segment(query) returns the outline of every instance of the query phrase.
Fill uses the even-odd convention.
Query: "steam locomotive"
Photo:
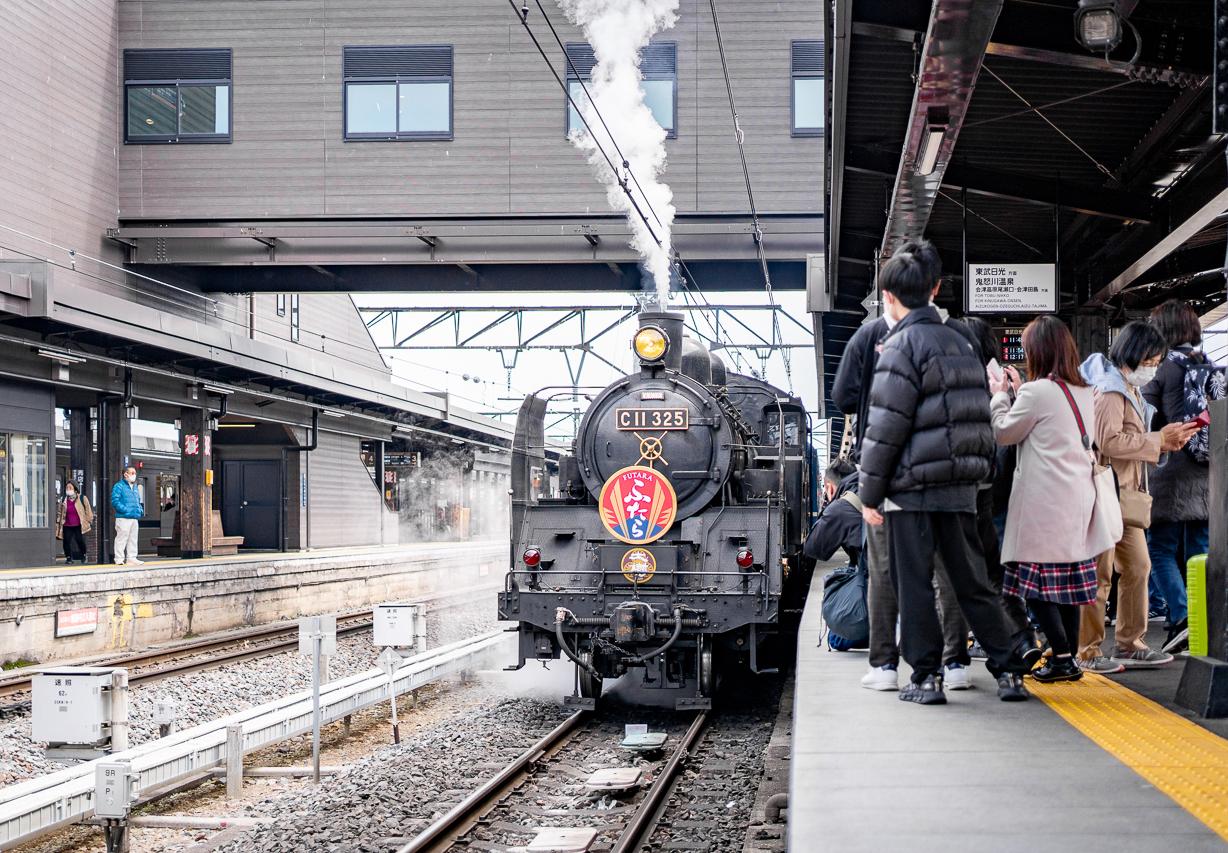
[[[710,707],[719,670],[736,662],[755,672],[774,671],[791,614],[797,614],[809,579],[801,553],[812,510],[810,428],[802,401],[761,380],[728,371],[721,359],[685,334],[682,314],[643,311],[631,345],[641,367],[596,393],[581,422],[571,452],[560,458],[557,494],[547,486],[544,426],[549,390],[528,396],[520,408],[513,448],[511,540],[512,567],[497,601],[500,619],[519,623],[519,662],[568,658],[576,664],[576,684],[568,704],[594,708],[604,681],[637,670],[647,688],[678,688],[675,703],[680,708]]]

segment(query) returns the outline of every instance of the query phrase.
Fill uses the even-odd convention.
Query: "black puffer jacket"
[[[871,395],[871,406],[862,450],[860,496],[866,507],[879,507],[885,498],[907,492],[923,500],[979,483],[989,475],[996,446],[990,420],[988,385],[985,368],[966,335],[943,323],[936,308],[929,306],[910,311],[886,340],[875,371]]]

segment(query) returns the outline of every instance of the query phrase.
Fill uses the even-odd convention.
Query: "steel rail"
[[[175,789],[183,782],[205,776],[227,761],[227,727],[241,725],[243,754],[310,732],[312,727],[312,691],[301,691],[263,705],[223,717],[110,756],[109,760],[129,760],[145,801]],[[494,631],[407,658],[391,678],[378,668],[324,685],[320,700],[322,722],[326,724],[388,700],[391,692],[399,695],[420,688],[444,676],[478,666],[483,656],[506,642],[506,632]],[[0,850],[8,848],[92,816],[95,767],[100,759],[96,759],[0,789]]]
[[[220,637],[215,637],[164,648],[108,658],[87,664],[91,667],[131,667],[148,666],[170,659],[222,649],[242,643],[288,636],[292,638],[197,660],[186,661],[130,675],[129,684],[205,669],[225,663],[247,659],[281,651],[297,643],[297,625],[280,625],[273,627],[264,627]],[[0,680],[0,697],[30,690],[33,674]],[[360,619],[357,623],[338,625],[338,634],[351,633],[371,626],[371,610],[358,613],[348,614],[341,619]],[[41,668],[55,667],[54,662]]]
[[[100,667],[129,667],[148,666],[165,660],[203,653],[247,642],[285,637],[274,642],[165,666],[130,674],[129,685],[210,669],[227,664],[263,657],[297,647],[298,625],[279,623],[163,648],[89,662],[85,665]],[[339,616],[338,635],[346,635],[372,628],[373,610],[363,610]],[[481,584],[410,599],[408,603],[427,603],[478,592],[498,592],[500,585]],[[32,686],[32,673],[0,680],[0,697],[29,691]],[[56,666],[50,663],[41,669]]]
[[[667,799],[674,786],[675,781],[689,758],[707,723],[708,711],[699,713],[692,722],[683,738],[636,811],[630,822],[610,853],[634,853],[647,843],[667,804]]]
[[[398,849],[395,853],[441,853],[449,848],[483,816],[526,780],[537,763],[557,751],[570,740],[576,728],[590,713],[582,710],[574,713],[460,802],[411,841]]]

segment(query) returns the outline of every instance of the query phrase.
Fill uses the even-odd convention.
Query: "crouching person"
[[[899,600],[902,656],[913,668],[911,683],[900,691],[899,699],[924,704],[945,704],[941,671],[943,639],[932,587],[935,558],[940,553],[962,611],[988,656],[988,668],[997,681],[999,698],[1008,702],[1028,699],[1021,677],[1039,658],[1040,652],[1021,631],[1012,635],[1002,602],[989,582],[976,519],[977,485],[989,475],[995,450],[986,373],[978,355],[964,333],[944,323],[929,298],[935,282],[926,281],[925,266],[910,252],[897,252],[880,273],[886,311],[897,323],[885,341],[875,371],[861,461],[860,496],[866,523],[886,526],[892,576]]]

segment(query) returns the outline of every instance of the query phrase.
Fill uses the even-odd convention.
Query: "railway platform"
[[[386,601],[471,588],[475,595],[493,595],[506,569],[507,545],[503,540],[473,540],[378,547],[329,549],[295,553],[256,553],[221,558],[150,560],[139,566],[55,566],[0,570],[0,662],[64,660],[143,647],[200,634],[263,624],[306,614],[350,611]]]
[[[981,662],[973,662],[973,690],[948,693],[947,706],[927,707],[899,702],[894,693],[865,690],[858,683],[867,666],[865,652],[837,653],[819,645],[822,574],[817,572],[799,637],[793,729],[788,825],[791,851],[968,850],[1022,851],[1219,851],[1228,850],[1228,722],[1190,719],[1169,704],[1179,677],[1180,658],[1170,668],[1111,677],[1087,675],[1078,683],[1043,685],[1025,679],[1033,699],[1022,703],[1000,703],[993,681]],[[901,684],[908,677],[906,664],[900,663]]]

